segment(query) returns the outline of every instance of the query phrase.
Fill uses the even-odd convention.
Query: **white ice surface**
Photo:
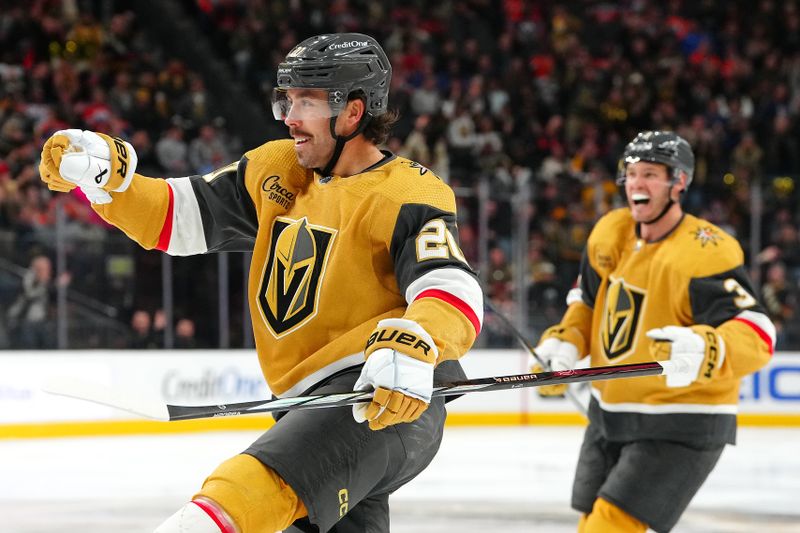
[[[121,533],[148,532],[180,506],[199,487],[203,479],[220,461],[241,451],[258,435],[244,431],[155,436],[21,440],[0,440],[0,530],[15,533],[73,532],[88,533],[110,532]],[[583,429],[575,427],[477,428],[448,427],[439,455],[421,476],[395,494],[392,501],[392,531],[396,533],[485,532],[511,533],[537,531],[556,533],[574,531],[577,515],[569,509],[571,479]],[[772,532],[800,532],[800,429],[741,428],[737,447],[728,447],[720,463],[674,531],[679,533]]]

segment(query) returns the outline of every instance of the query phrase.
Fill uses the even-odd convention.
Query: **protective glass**
[[[346,105],[346,93],[344,89],[340,89],[278,88],[274,88],[272,94],[271,105],[274,118],[283,121],[289,118],[297,120],[306,120],[336,117]]]

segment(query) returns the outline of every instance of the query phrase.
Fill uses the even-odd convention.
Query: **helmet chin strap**
[[[333,153],[331,158],[325,166],[321,169],[316,169],[319,174],[324,178],[330,177],[330,173],[336,164],[343,150],[345,143],[362,133],[372,118],[370,114],[364,114],[361,119],[358,126],[354,132],[347,136],[337,135],[335,131],[336,116],[330,118],[329,126],[331,135],[336,141]]]
[[[672,179],[669,184],[668,201],[660,213],[650,220],[641,222],[641,224],[645,225],[649,225],[654,224],[664,217],[672,206],[677,202],[671,198],[671,191],[672,187],[678,183],[678,179]],[[683,190],[678,194],[682,195],[684,191]]]

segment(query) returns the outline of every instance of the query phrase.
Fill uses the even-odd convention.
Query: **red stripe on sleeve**
[[[437,289],[429,289],[421,292],[415,299],[415,301],[427,297],[437,298],[451,305],[457,309],[470,321],[474,328],[477,336],[480,332],[481,326],[479,319],[473,309],[465,302],[459,298],[445,291]]]
[[[174,200],[174,194],[171,186],[168,185],[169,197],[168,208],[166,216],[156,247],[157,250],[165,251],[168,249],[170,242],[173,224]]]
[[[770,354],[774,354],[774,347],[771,339],[769,335],[755,323],[740,317],[737,317],[733,320],[739,321],[745,324],[754,330],[758,335],[767,345],[769,349]]]
[[[202,500],[192,500],[191,503],[195,504],[209,516],[220,529],[221,533],[236,533],[235,527],[213,506]]]

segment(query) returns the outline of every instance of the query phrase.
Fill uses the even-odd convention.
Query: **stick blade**
[[[142,397],[134,391],[108,387],[103,385],[68,376],[50,376],[42,386],[42,390],[47,393],[92,402],[124,411],[149,419],[165,421],[169,421],[170,417],[166,404]]]

